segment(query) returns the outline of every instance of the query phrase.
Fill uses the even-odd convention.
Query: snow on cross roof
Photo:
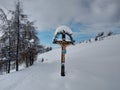
[[[57,33],[61,33],[65,31],[66,33],[71,34],[72,34],[72,30],[68,27],[64,25],[59,27],[58,27],[55,32],[55,36]]]

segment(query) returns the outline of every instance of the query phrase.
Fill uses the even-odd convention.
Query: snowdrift
[[[60,65],[61,49],[59,48],[43,54],[38,56],[38,60],[36,62],[33,66],[23,70],[9,74],[0,76],[0,90],[120,90],[120,70],[119,72],[120,66],[120,35],[116,35],[105,38],[104,40],[90,43],[83,43],[68,47],[67,50],[65,66],[66,68],[66,76],[61,78],[60,73]],[[44,62],[41,62],[42,58],[44,58]]]

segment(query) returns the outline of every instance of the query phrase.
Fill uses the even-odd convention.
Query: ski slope
[[[66,76],[61,78],[60,73],[60,65],[61,49],[59,48],[43,54],[38,56],[38,60],[36,61],[34,65],[26,69],[21,70],[17,72],[12,72],[14,73],[4,75],[0,75],[0,90],[120,90],[120,35],[116,35],[105,38],[104,40],[95,42],[78,44],[73,46],[68,47],[67,50],[65,66],[66,70]],[[44,62],[40,62],[42,58],[44,58]]]

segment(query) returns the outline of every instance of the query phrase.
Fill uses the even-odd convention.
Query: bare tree
[[[0,10],[0,19],[2,20],[2,24],[1,22],[0,25],[2,32],[4,32],[4,34],[1,39],[3,40],[1,40],[4,44],[5,49],[4,49],[6,52],[7,57],[6,55],[5,57],[8,61],[8,67],[7,72],[10,73],[10,63],[11,59],[10,54],[10,41],[11,43],[10,38],[10,23],[8,19],[7,20],[7,16],[1,8]]]
[[[19,69],[19,64],[22,63],[26,63],[26,67],[31,66],[29,65],[33,65],[33,64],[36,59],[36,58],[38,51],[38,46],[39,40],[36,34],[36,29],[34,25],[34,22],[29,21],[27,15],[23,14],[23,9],[21,7],[21,3],[19,0],[15,5],[15,9],[14,11],[10,11],[12,15],[11,19],[9,20],[7,20],[7,15],[2,11],[4,10],[0,9],[0,20],[4,21],[1,23],[0,24],[0,28],[1,32],[3,29],[4,34],[2,36],[0,40],[0,46],[3,46],[2,48],[0,47],[0,56],[9,61],[7,65],[7,72],[10,73],[10,66],[11,61],[13,62],[14,60],[16,67],[16,71],[20,70]]]
[[[15,25],[16,23],[15,28],[17,34],[16,47],[17,45],[16,50],[16,71],[18,71],[18,65],[19,61],[26,61],[26,67],[29,67],[27,66],[32,65],[36,57],[37,53],[37,46],[39,42],[38,42],[39,40],[36,34],[37,34],[35,29],[36,29],[34,26],[34,22],[29,21],[27,17],[27,15],[23,14],[23,10],[21,9],[21,5],[19,1],[18,2],[16,5],[15,16]]]

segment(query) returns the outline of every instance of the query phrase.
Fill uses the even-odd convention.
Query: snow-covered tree
[[[14,45],[12,45],[16,55],[16,71],[18,71],[18,66],[19,62],[24,61],[26,62],[26,66],[28,67],[29,62],[31,66],[32,65],[35,58],[37,54],[37,45],[39,40],[36,34],[35,28],[34,26],[34,22],[29,21],[27,17],[27,15],[23,14],[23,9],[21,7],[21,3],[18,1],[16,4],[15,11],[13,11],[12,26],[12,30],[14,30],[10,33],[13,35],[10,35],[14,38],[12,38],[14,42],[11,43]]]
[[[7,69],[8,74],[10,71],[10,23],[8,19],[7,20],[7,16],[4,11],[4,10],[0,8],[0,35],[1,33],[0,40],[0,54],[1,52],[0,56],[2,60],[5,60],[9,62],[8,63],[6,67]],[[2,61],[4,62],[6,61]]]
[[[12,61],[16,62],[16,71],[20,70],[19,69],[19,64],[25,62],[26,62],[26,67],[29,67],[27,66],[32,65],[36,58],[36,56],[38,52],[37,50],[38,46],[39,40],[36,34],[36,29],[34,25],[34,22],[30,21],[27,16],[23,13],[23,9],[21,7],[21,3],[19,0],[15,5],[15,10],[9,12],[13,15],[11,15],[11,19],[9,20],[7,20],[7,15],[2,11],[4,10],[0,9],[2,13],[0,13],[0,18],[2,18],[2,22],[3,20],[2,24],[0,20],[0,29],[3,34],[2,36],[1,34],[0,43],[1,41],[0,46],[3,46],[1,47],[0,48],[0,52],[1,50],[2,56],[0,53],[0,57],[2,57],[7,60],[9,61],[8,70],[8,74],[10,71],[10,61]]]

